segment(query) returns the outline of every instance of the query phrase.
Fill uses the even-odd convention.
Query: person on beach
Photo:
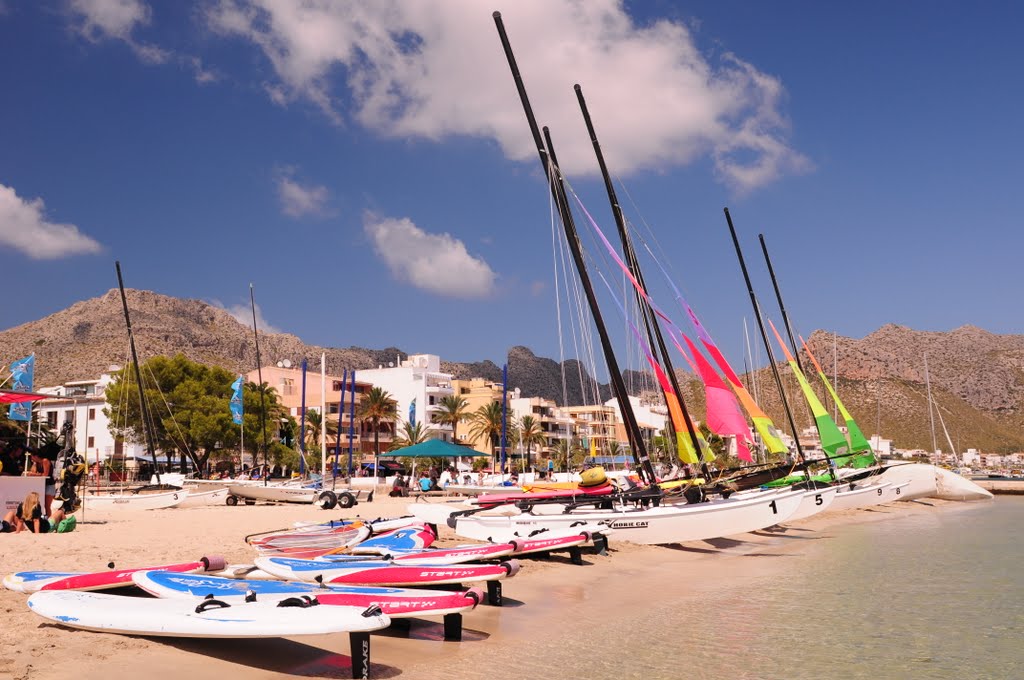
[[[30,450],[31,460],[30,466],[24,473],[25,476],[40,476],[45,477],[45,514],[49,515],[51,511],[52,502],[56,492],[53,471],[53,463],[47,458],[41,455],[39,450]]]
[[[393,497],[403,497],[408,496],[408,483],[402,475],[397,474],[392,489],[389,495]]]
[[[51,519],[54,526],[64,518],[64,512],[58,509],[54,516],[49,519],[43,515],[38,493],[33,491],[28,493],[23,502],[18,505],[16,509],[9,512],[3,519],[0,528],[5,533],[11,532],[18,533],[27,530],[33,533],[49,533],[51,528]]]

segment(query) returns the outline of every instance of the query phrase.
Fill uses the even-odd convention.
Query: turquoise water
[[[520,677],[656,678],[801,680],[815,678],[928,679],[1024,678],[1024,497],[1001,497],[989,503],[949,504],[919,512],[902,511],[900,504],[877,511],[889,514],[884,521],[844,525],[821,531],[795,528],[750,548],[737,540],[718,544],[729,556],[709,555],[683,572],[663,565],[622,570],[610,578],[588,581],[585,568],[549,595],[561,603],[557,612],[543,611],[543,631],[531,627],[527,616],[503,612],[502,627],[512,648],[491,649],[483,642],[476,652],[493,662],[477,664],[471,653],[460,667],[460,677],[494,677],[495,665]],[[541,603],[527,602],[519,611],[526,615]]]

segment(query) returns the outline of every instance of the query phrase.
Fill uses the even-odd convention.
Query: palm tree
[[[426,428],[423,422],[417,422],[414,426],[407,422],[403,422],[401,431],[389,447],[391,451],[411,446],[425,442],[433,438],[431,431]]]
[[[572,438],[566,439],[559,439],[556,444],[552,455],[557,462],[563,465],[566,471],[579,462],[579,458],[583,451],[578,442]]]
[[[526,446],[526,468],[530,469],[531,463],[532,444],[542,444],[544,441],[544,436],[539,423],[532,415],[524,415],[520,421],[520,439]]]
[[[453,442],[458,443],[457,432],[457,426],[460,422],[469,418],[468,404],[465,398],[459,395],[449,395],[442,398],[439,403],[439,409],[434,413],[433,418],[434,422],[443,425],[451,425],[453,434]]]
[[[312,409],[308,409],[305,414],[306,428],[306,432],[305,437],[307,445],[319,445],[320,441],[320,435],[322,420],[322,416],[318,410]]]
[[[491,401],[479,407],[476,412],[472,413],[469,419],[472,424],[469,436],[475,440],[485,438],[490,444],[491,469],[494,470],[494,458],[497,441],[501,434],[503,420],[502,405],[496,401]]]
[[[365,423],[369,421],[373,429],[374,439],[374,475],[377,476],[378,472],[379,444],[379,426],[382,421],[392,423],[398,419],[396,402],[387,391],[379,387],[373,387],[369,392],[365,394],[360,404],[359,411],[360,420]]]

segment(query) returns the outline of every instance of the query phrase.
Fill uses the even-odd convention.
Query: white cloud
[[[253,320],[251,303],[242,303],[231,305],[226,305],[218,300],[212,299],[210,304],[227,312],[241,324],[251,329]],[[267,322],[259,304],[255,304],[257,327],[260,332],[275,334],[283,331]]]
[[[319,185],[304,185],[293,179],[294,169],[287,169],[280,173],[277,179],[277,188],[282,210],[286,215],[297,218],[310,215],[317,216],[323,216],[328,214],[327,203],[329,199],[329,193],[326,187]]]
[[[709,155],[721,180],[741,190],[756,187],[787,173],[807,170],[810,161],[789,146],[787,125],[780,108],[784,93],[780,81],[729,53],[713,61],[701,53],[687,25],[666,19],[639,26],[627,15],[621,0],[518,0],[502,13],[539,121],[551,126],[561,164],[571,173],[596,173],[592,149],[583,127],[571,79],[581,83],[611,167],[619,174],[685,164]],[[257,45],[271,62],[279,82],[263,85],[278,104],[306,98],[339,123],[343,113],[385,136],[437,138],[455,134],[494,138],[509,158],[532,162],[536,154],[488,8],[475,0],[402,0],[278,2],[274,0],[219,0],[207,10],[207,24],[219,33],[241,37]]]
[[[155,45],[141,42],[133,37],[133,33],[137,28],[148,25],[151,21],[151,11],[148,5],[141,0],[69,0],[68,7],[76,21],[76,28],[81,35],[92,42],[98,42],[105,39],[116,39],[125,42],[142,61],[153,64],[165,63],[171,58],[172,53]]]
[[[14,189],[0,184],[0,246],[9,246],[35,259],[55,259],[73,255],[99,253],[103,248],[97,241],[81,233],[75,225],[49,222],[44,215],[45,206],[41,198],[26,200],[19,197]]]
[[[388,267],[394,277],[422,289],[442,296],[460,298],[487,298],[494,292],[496,275],[485,261],[469,254],[464,243],[448,234],[431,234],[418,227],[409,219],[388,219],[369,214],[364,220],[364,230],[371,240],[375,251]]]

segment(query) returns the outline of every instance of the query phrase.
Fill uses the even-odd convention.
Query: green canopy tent
[[[439,439],[431,439],[425,442],[380,454],[381,457],[434,458],[453,458],[473,457],[485,455],[472,448],[455,444]],[[415,476],[415,459],[413,463],[412,476]]]

